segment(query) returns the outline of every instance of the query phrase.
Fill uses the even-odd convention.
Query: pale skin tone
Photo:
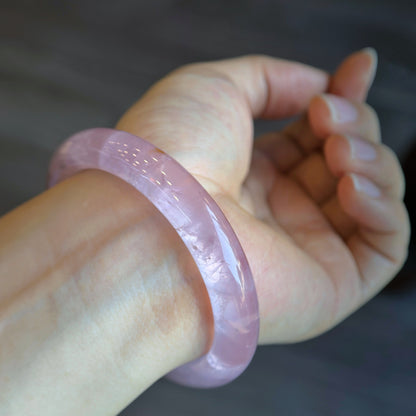
[[[381,143],[378,116],[364,101],[375,73],[376,55],[369,49],[349,56],[333,75],[299,64],[261,56],[189,65],[173,72],[154,86],[121,118],[117,128],[142,136],[175,158],[202,183],[221,207],[237,233],[252,269],[260,302],[260,344],[303,341],[330,329],[377,293],[398,271],[406,256],[410,225],[402,200],[405,184],[395,155]],[[209,346],[212,320],[206,294],[185,251],[176,236],[135,190],[110,174],[86,170],[42,194],[0,219],[0,413],[11,415],[51,414],[114,415],[156,380],[179,365],[201,355]],[[283,119],[297,115],[299,119],[282,131],[265,134],[253,143],[253,118]]]

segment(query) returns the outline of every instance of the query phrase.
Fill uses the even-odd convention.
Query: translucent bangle
[[[259,324],[258,302],[253,279],[247,260],[239,242],[229,223],[218,206],[197,180],[177,162],[165,153],[143,139],[122,131],[103,128],[96,128],[83,131],[71,137],[63,143],[53,156],[50,167],[48,184],[51,186],[83,169],[99,169],[117,176],[132,185],[154,204],[176,230],[194,259],[206,286],[212,309],[214,324],[213,340],[209,351],[203,356],[172,371],[167,377],[180,384],[196,387],[216,387],[230,382],[243,372],[253,357],[258,340]]]

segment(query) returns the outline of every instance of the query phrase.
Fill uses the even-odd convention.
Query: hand
[[[331,77],[321,71],[304,65],[263,56],[251,56],[209,63],[194,64],[178,69],[156,84],[123,116],[116,127],[147,139],[176,159],[197,178],[219,204],[239,237],[253,272],[259,299],[261,323],[260,343],[297,341],[317,335],[330,328],[350,314],[382,288],[396,273],[405,259],[409,232],[407,213],[402,202],[404,183],[399,163],[393,153],[380,143],[380,131],[377,115],[364,101],[375,73],[376,55],[369,49],[349,56]],[[300,118],[282,131],[267,133],[253,143],[253,118],[284,119],[298,114]]]

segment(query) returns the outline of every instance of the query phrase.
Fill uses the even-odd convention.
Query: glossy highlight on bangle
[[[205,284],[211,304],[214,323],[214,332],[210,350],[203,356],[179,367],[167,375],[169,379],[183,385],[205,388],[224,385],[239,376],[247,367],[253,356],[258,342],[259,326],[259,315],[258,302],[254,282],[247,260],[240,244],[231,226],[216,203],[195,178],[170,156],[143,139],[122,131],[104,128],[93,128],[76,134],[65,141],[56,152],[51,161],[49,173],[48,185],[52,186],[82,170],[89,169],[99,169],[110,173],[129,183],[145,196],[166,218],[179,234],[193,258]]]

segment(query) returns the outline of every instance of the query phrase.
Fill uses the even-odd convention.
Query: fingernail
[[[364,161],[372,161],[376,159],[377,155],[376,149],[373,145],[366,141],[355,137],[346,136],[350,146],[352,158]]]
[[[358,113],[355,107],[345,99],[334,95],[322,95],[327,104],[330,111],[332,120],[336,123],[344,124],[356,121],[358,117]]]
[[[355,174],[351,174],[351,175],[355,189],[359,192],[361,192],[373,198],[378,198],[381,194],[381,192],[379,188],[372,182],[366,178]]]

